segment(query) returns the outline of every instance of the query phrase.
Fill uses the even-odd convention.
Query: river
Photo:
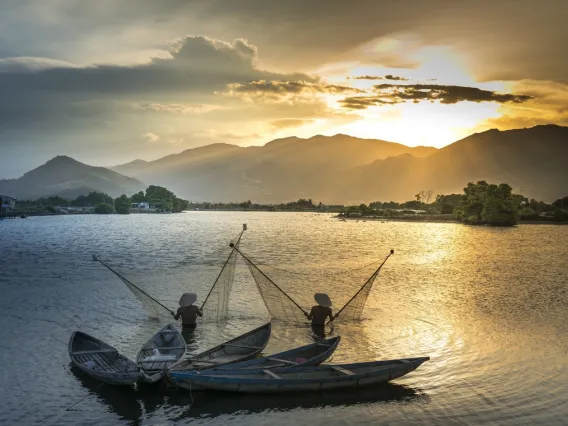
[[[326,214],[219,212],[194,212],[168,215],[54,216],[1,221],[0,226],[0,425],[113,425],[216,424],[271,425],[303,424],[318,425],[445,424],[566,425],[568,409],[568,226],[523,225],[512,228],[473,227],[450,223],[414,223],[367,221],[339,221]],[[71,332],[78,329],[102,338],[133,359],[142,343],[162,325],[148,317],[143,307],[117,278],[90,257],[94,252],[173,309],[182,291],[195,290],[202,301],[229,251],[228,243],[239,234],[242,223],[249,224],[240,248],[308,310],[313,292],[326,291],[334,300],[334,310],[342,306],[373,272],[370,263],[382,260],[391,248],[395,250],[375,283],[359,324],[337,322],[329,332],[343,338],[333,358],[334,363],[421,356],[432,357],[417,370],[389,385],[363,391],[310,395],[258,396],[173,392],[160,387],[131,390],[98,385],[72,370],[66,349]],[[219,324],[201,323],[189,348],[194,351],[205,349],[262,324],[269,316],[245,266],[239,263],[231,298],[229,322]],[[273,321],[273,335],[265,352],[274,352],[312,342],[311,330],[305,325]],[[66,408],[83,398],[71,411]]]

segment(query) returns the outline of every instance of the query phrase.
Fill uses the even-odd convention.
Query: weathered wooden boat
[[[206,351],[188,358],[181,360],[170,368],[170,371],[178,371],[201,370],[223,365],[235,363],[255,358],[259,355],[266,346],[270,338],[271,330],[271,323],[267,323],[255,329]]]
[[[208,369],[206,374],[221,374],[228,370],[258,370],[278,368],[295,368],[307,366],[315,366],[319,365],[330,357],[336,349],[340,341],[340,336],[335,337],[313,343],[286,351],[247,361],[225,365]]]
[[[151,383],[157,382],[165,376],[167,369],[173,365],[178,361],[186,354],[187,348],[185,341],[180,333],[173,324],[169,324],[156,333],[146,342],[137,355],[136,361],[142,373],[142,382]]]
[[[170,378],[175,385],[182,387],[191,387],[195,386],[202,389],[232,392],[253,393],[318,392],[340,389],[350,389],[370,386],[388,382],[405,375],[419,367],[423,363],[430,357],[404,359],[324,366],[275,369],[258,371],[234,370],[228,370],[221,374],[209,374],[205,371],[170,372]]]
[[[138,381],[141,376],[141,372],[135,362],[120,354],[117,349],[102,341],[85,333],[76,330],[71,336],[68,347],[69,355],[73,364],[84,373],[96,379],[108,384],[117,385],[132,385]]]

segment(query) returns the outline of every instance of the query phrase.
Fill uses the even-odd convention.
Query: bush
[[[105,203],[100,203],[95,206],[95,213],[98,214],[111,214],[115,213],[115,210],[113,206],[109,204]]]

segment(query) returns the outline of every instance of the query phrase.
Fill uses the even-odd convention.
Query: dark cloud
[[[472,102],[521,103],[531,100],[534,97],[526,95],[501,93],[472,87],[449,85],[417,84],[412,85],[390,84],[381,84],[373,86],[376,93],[372,96],[347,97],[340,102],[345,108],[352,109],[364,109],[368,107],[387,104],[398,104],[408,102],[412,102],[417,103],[422,101],[439,102],[443,104],[453,104],[466,101]]]
[[[350,93],[362,93],[365,91],[347,86],[322,84],[318,82],[302,81],[272,81],[260,80],[246,83],[233,83],[228,86],[228,94],[260,94],[264,93],[273,94],[288,94],[311,93],[345,94]]]
[[[316,121],[312,119],[282,119],[280,120],[275,120],[270,123],[273,128],[278,129],[283,129],[299,127],[309,124],[312,124]]]
[[[371,76],[367,75],[354,77],[350,77],[349,79],[360,80],[382,80],[403,81],[409,81],[409,79],[407,78],[392,75],[388,74],[390,75],[380,76]]]

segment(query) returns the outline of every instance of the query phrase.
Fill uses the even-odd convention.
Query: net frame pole
[[[243,229],[239,235],[239,236],[235,245],[235,246],[229,255],[219,273],[213,284],[204,301],[201,305],[200,309],[202,309],[212,293],[225,268],[227,265],[236,248],[239,244],[242,236],[245,230],[247,230],[246,224],[243,224]]]
[[[122,280],[126,281],[127,283],[131,285],[146,296],[173,315],[175,314],[174,312],[167,307],[134,284],[119,273],[99,259],[96,255],[93,255],[93,260],[97,261],[98,262],[104,266],[112,272]]]
[[[234,245],[234,250],[235,250],[251,265],[265,278],[274,286],[285,296],[298,308],[306,315],[308,314],[304,309],[285,292],[275,283],[247,257],[235,246]]]
[[[355,294],[355,295],[351,297],[349,301],[339,310],[335,316],[336,317],[355,299],[372,279],[376,278],[376,277],[382,268],[383,266],[390,257],[390,256],[394,254],[394,250],[391,250],[389,254],[384,260],[381,264],[367,280]]]

